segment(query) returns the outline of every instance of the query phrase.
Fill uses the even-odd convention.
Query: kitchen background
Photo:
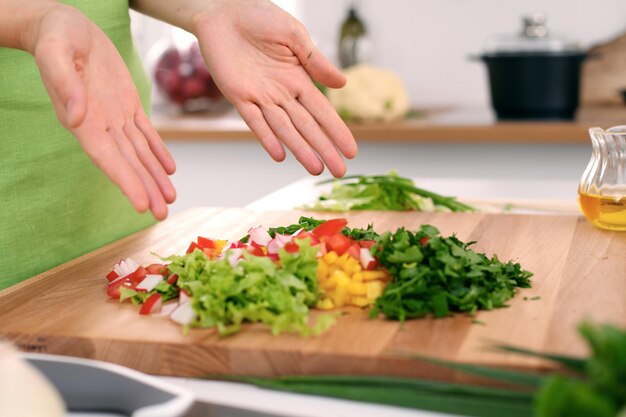
[[[356,2],[360,18],[366,23],[369,42],[368,62],[392,70],[403,80],[413,106],[419,109],[457,109],[456,116],[470,124],[494,121],[489,102],[489,87],[484,63],[471,61],[468,56],[479,54],[487,39],[496,34],[519,32],[522,15],[537,11],[545,12],[550,33],[576,41],[585,49],[611,40],[626,32],[626,3],[622,0],[507,0],[364,0]],[[512,143],[505,137],[500,141],[463,142],[463,131],[455,141],[394,141],[392,136],[360,143],[360,155],[349,163],[349,173],[384,172],[395,167],[402,175],[416,177],[537,179],[576,182],[585,168],[591,149],[589,144],[573,141],[569,143],[544,143]],[[200,205],[241,206],[306,175],[292,157],[280,165],[271,161],[255,141],[201,140],[168,140],[179,168],[173,179],[179,190],[179,201],[172,207],[173,212]],[[333,0],[283,0],[275,2],[302,21],[321,50],[336,61],[339,29],[347,14],[348,2]],[[170,28],[159,22],[133,13],[133,28],[141,53],[150,59],[150,51],[159,40],[169,36]],[[616,90],[609,98],[616,107],[621,104]],[[622,54],[615,66],[626,68],[626,55]],[[619,115],[626,125],[626,106]],[[206,181],[212,187],[195,187]],[[583,100],[590,96],[583,86]]]

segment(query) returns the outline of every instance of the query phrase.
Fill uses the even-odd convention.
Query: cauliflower
[[[394,72],[368,65],[357,65],[346,69],[347,85],[341,89],[328,89],[326,95],[341,117],[348,120],[376,120],[391,121],[405,117],[410,108],[410,100],[402,81]]]

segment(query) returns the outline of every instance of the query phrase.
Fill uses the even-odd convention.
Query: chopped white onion
[[[267,250],[269,254],[278,254],[279,250],[285,246],[288,243],[294,239],[291,235],[283,235],[277,233],[274,238],[267,245]]]

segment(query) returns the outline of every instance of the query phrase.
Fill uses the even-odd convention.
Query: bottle
[[[364,58],[366,39],[366,28],[363,22],[358,15],[354,3],[352,3],[349,9],[347,17],[341,25],[339,44],[339,61],[342,68],[346,68],[357,64],[363,62]]]
[[[626,126],[616,126],[605,131],[599,128],[591,128],[590,132],[593,148],[591,159],[581,179],[579,186],[579,202],[581,210],[586,218],[599,228],[613,230],[626,231]]]

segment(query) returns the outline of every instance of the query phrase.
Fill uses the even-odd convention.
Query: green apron
[[[53,107],[44,87],[32,56],[20,50],[0,48],[0,290],[70,260],[154,223],[151,214],[138,215],[123,195],[91,161],[74,138],[58,121]],[[128,0],[74,0],[65,2],[76,7],[103,30],[116,47],[127,65],[139,92],[145,109],[149,109],[150,86],[131,38]]]

